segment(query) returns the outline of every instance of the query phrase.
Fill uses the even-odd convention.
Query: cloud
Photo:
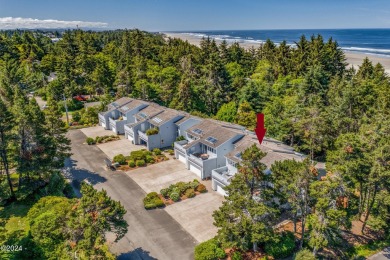
[[[42,20],[38,19],[31,18],[13,17],[0,17],[0,29],[15,29],[19,28],[34,29],[45,28],[49,29],[62,28],[76,28],[77,26],[80,28],[104,28],[108,26],[108,24],[104,22],[100,22],[78,21],[68,21],[49,19]]]

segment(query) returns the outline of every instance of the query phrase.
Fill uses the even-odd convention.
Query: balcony
[[[235,174],[229,171],[228,167],[226,166],[212,170],[212,178],[213,178],[222,183],[226,185],[228,185],[230,184],[230,180]]]
[[[212,160],[216,159],[217,157],[216,155],[204,154],[196,153],[194,153],[189,155],[188,160],[201,167],[203,167],[204,163],[205,163]]]
[[[182,147],[187,144],[188,144],[188,141],[187,140],[184,140],[180,141],[176,141],[174,144],[174,149],[175,149],[179,151],[184,154],[186,154],[186,150]]]
[[[148,142],[148,136],[144,133],[142,131],[138,130],[138,134],[140,138],[141,139],[146,142]]]

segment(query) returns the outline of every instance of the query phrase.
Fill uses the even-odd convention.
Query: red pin
[[[258,113],[257,116],[257,123],[255,131],[256,134],[260,144],[262,143],[264,136],[265,138],[266,130],[264,124],[264,114],[260,113]]]

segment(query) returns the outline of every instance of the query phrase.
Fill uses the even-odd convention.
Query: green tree
[[[220,109],[218,111],[215,117],[216,119],[228,122],[234,122],[237,114],[237,108],[235,102],[229,102],[229,103],[222,105]]]
[[[252,246],[253,250],[257,250],[258,244],[273,240],[273,222],[276,218],[277,211],[271,205],[271,187],[268,181],[268,177],[265,172],[266,166],[260,161],[266,154],[259,149],[255,144],[242,153],[242,162],[239,167],[239,172],[232,179],[230,184],[225,189],[228,195],[220,208],[213,213],[214,223],[218,228],[218,238],[229,246],[241,249],[246,250]]]
[[[237,111],[236,122],[238,124],[248,128],[248,129],[252,130],[255,128],[256,124],[256,114],[252,109],[249,103],[248,102],[244,102],[240,104]]]

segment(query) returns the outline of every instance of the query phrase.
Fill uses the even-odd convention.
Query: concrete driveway
[[[110,249],[118,255],[118,259],[141,259],[145,260],[154,259],[168,260],[175,259],[183,259],[181,260],[193,259],[193,251],[197,241],[174,219],[164,210],[144,210],[142,199],[145,197],[145,193],[136,182],[120,171],[108,171],[104,166],[103,159],[107,156],[96,146],[90,146],[83,144],[86,137],[81,130],[70,130],[68,136],[72,142],[72,157],[66,160],[66,169],[65,174],[68,179],[81,181],[87,179],[93,184],[96,189],[104,189],[112,199],[120,201],[127,211],[125,218],[129,226],[128,232],[121,240],[116,243],[110,241]]]
[[[101,126],[95,126],[93,127],[84,128],[80,129],[87,137],[89,137],[96,138],[97,136],[114,135],[116,134],[114,132],[110,130],[106,130]],[[119,136],[123,139],[125,137],[123,136]]]
[[[148,193],[154,191],[159,192],[162,188],[166,188],[171,184],[181,181],[186,182],[197,179],[205,185],[209,191],[193,198],[178,202],[164,208],[165,211],[173,218],[189,233],[199,242],[201,242],[210,239],[216,235],[218,229],[213,225],[213,221],[212,213],[220,207],[224,198],[222,196],[211,189],[211,181],[201,181],[196,174],[186,169],[183,163],[177,160],[171,160],[159,163],[127,172],[127,175],[133,179],[144,191]]]
[[[113,141],[101,144],[98,144],[97,147],[101,149],[107,156],[108,158],[113,159],[114,156],[120,154],[127,156],[129,155],[131,151],[142,150],[140,149],[145,149],[145,146],[132,144],[130,140],[124,139],[120,139],[122,140]]]

